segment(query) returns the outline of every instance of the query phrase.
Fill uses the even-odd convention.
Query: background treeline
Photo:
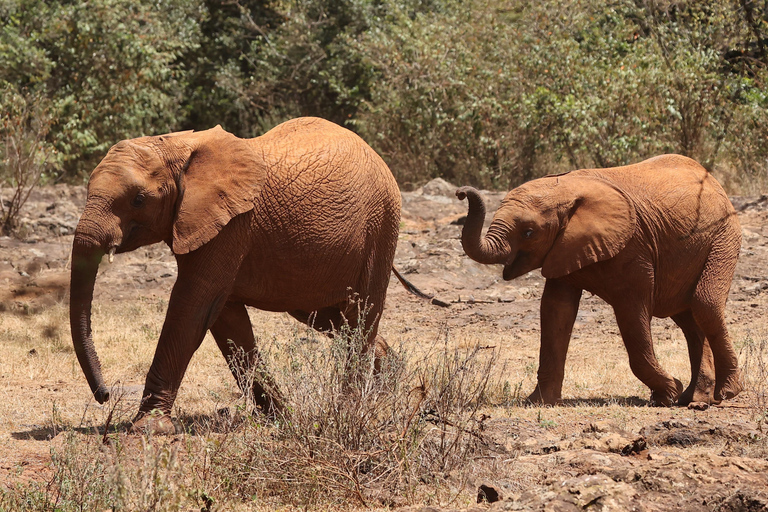
[[[12,182],[22,165],[44,167],[44,179],[82,181],[111,146],[120,139],[186,129],[205,129],[218,124],[241,137],[256,136],[284,120],[301,115],[321,116],[354,129],[386,159],[402,186],[411,187],[439,175],[455,183],[505,189],[542,174],[582,167],[620,165],[665,152],[683,153],[703,162],[734,193],[753,193],[764,186],[768,167],[768,0],[668,1],[656,0],[463,0],[0,0],[0,85],[3,137],[0,141],[4,178]]]

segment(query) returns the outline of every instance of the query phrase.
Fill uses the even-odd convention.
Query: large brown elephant
[[[456,196],[469,199],[469,211],[461,238],[466,255],[483,264],[503,264],[503,278],[508,281],[539,267],[546,280],[541,303],[541,344],[537,386],[528,399],[535,403],[555,404],[560,401],[567,349],[583,289],[602,298],[613,307],[633,373],[652,390],[651,402],[665,407],[674,403],[713,402],[733,397],[741,391],[737,359],[725,324],[724,309],[741,244],[741,231],[734,209],[720,185],[704,168],[691,159],[676,155],[664,155],[625,167],[580,170],[533,180],[507,193],[484,238],[480,237],[486,212],[480,193],[469,187],[459,188]],[[658,363],[653,350],[650,323],[653,317],[671,317],[683,332],[688,344],[692,375],[689,387],[683,393],[681,383],[667,374]]]
[[[401,202],[397,182],[382,159],[357,135],[330,122],[315,118],[300,118],[284,123],[256,139],[240,139],[218,127],[201,132],[184,132],[126,140],[115,145],[90,176],[85,208],[75,232],[72,257],[70,319],[75,352],[96,400],[101,403],[109,399],[91,334],[91,307],[98,266],[104,254],[122,253],[163,240],[171,249],[178,263],[178,273],[133,429],[172,430],[169,415],[188,363],[209,329],[234,373],[243,370],[234,364],[233,351],[241,349],[250,356],[247,366],[258,359],[246,306],[287,313],[326,333],[347,321],[354,327],[358,324],[358,300],[367,302],[365,321],[369,346],[387,347],[377,334],[398,236]],[[252,389],[257,403],[265,410],[280,409],[279,395],[260,382]],[[147,414],[155,409],[165,414],[158,420]]]

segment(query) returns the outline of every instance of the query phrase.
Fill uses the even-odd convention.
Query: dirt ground
[[[768,382],[766,352],[768,344],[768,196],[732,199],[743,228],[743,245],[727,308],[729,326],[744,372],[746,391],[734,399],[702,411],[679,408],[653,408],[648,405],[649,391],[632,375],[610,307],[586,293],[582,300],[567,363],[563,406],[553,408],[521,407],[519,399],[533,390],[538,359],[538,307],[544,281],[537,270],[512,282],[503,282],[500,267],[475,264],[463,254],[459,237],[466,204],[454,198],[454,186],[436,179],[416,191],[403,193],[403,216],[395,264],[416,286],[452,304],[450,308],[437,308],[409,294],[392,277],[380,333],[393,345],[413,349],[445,339],[462,346],[482,345],[498,355],[499,406],[488,409],[484,429],[486,448],[469,489],[449,507],[468,508],[475,499],[474,489],[482,489],[495,502],[486,509],[521,510],[768,510]],[[48,477],[51,443],[64,424],[86,429],[103,422],[103,410],[93,400],[71,349],[67,311],[70,246],[85,196],[85,188],[59,185],[34,191],[25,210],[20,238],[0,237],[0,338],[5,358],[0,364],[0,483],[6,485]],[[120,382],[128,396],[138,400],[176,273],[175,261],[165,246],[157,245],[116,257],[114,264],[102,263],[95,293],[94,319],[96,348],[113,347],[115,355],[102,360],[108,382]],[[177,407],[189,411],[212,406],[211,395],[233,393],[234,382],[209,338],[194,359],[180,392]],[[653,329],[657,357],[669,372],[687,384],[690,373],[683,335],[670,320],[656,318]],[[287,316],[251,311],[257,338],[292,324]],[[100,325],[99,316],[114,311],[125,312],[131,325]],[[485,193],[490,212],[495,211],[504,193]],[[120,328],[140,332],[141,338],[123,340]]]

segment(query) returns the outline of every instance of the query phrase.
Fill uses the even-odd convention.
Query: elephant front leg
[[[547,279],[545,285],[540,306],[541,339],[537,387],[528,398],[529,402],[553,405],[557,404],[561,399],[561,395],[565,363],[572,330],[578,311],[582,290],[560,280],[556,279]]]
[[[187,255],[177,257],[179,273],[170,298],[165,320],[152,363],[147,376],[141,405],[130,429],[135,432],[149,430],[168,433],[174,431],[170,418],[170,413],[186,370],[193,355],[201,344],[206,332],[216,321],[230,295],[242,253],[234,250],[225,251],[211,243]],[[226,228],[218,238],[223,237],[227,232]]]
[[[131,433],[151,432],[157,434],[172,434],[177,432],[170,418],[172,409],[183,377],[193,354],[199,347],[206,331],[205,321],[200,318],[195,319],[185,315],[183,319],[174,314],[173,295],[152,363],[145,382],[145,386],[139,411],[133,420],[130,429]]]
[[[131,433],[151,432],[157,434],[174,434],[177,430],[170,419],[172,407],[175,401],[182,378],[194,351],[175,343],[178,349],[167,348],[170,342],[163,341],[161,334],[161,338],[145,382],[145,386],[139,410],[132,422],[130,429]],[[196,350],[199,346],[204,336],[200,336],[196,343],[191,344]]]
[[[266,414],[276,414],[284,410],[284,400],[276,384],[270,375],[262,370],[260,354],[256,348],[251,322],[244,304],[236,302],[227,302],[210,330],[242,392],[246,395],[250,394],[257,406]]]

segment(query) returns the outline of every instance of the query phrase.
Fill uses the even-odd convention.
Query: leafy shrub
[[[506,0],[239,0],[235,2],[164,0],[31,1],[7,0],[0,4],[0,80],[18,90],[43,90],[55,116],[46,140],[58,149],[57,172],[70,179],[81,178],[118,139],[182,129],[204,129],[218,124],[240,136],[257,136],[283,120],[304,114],[324,117],[354,129],[385,157],[403,187],[414,187],[438,175],[453,182],[491,188],[507,188],[543,174],[581,167],[623,165],[668,151],[695,157],[733,189],[760,190],[768,174],[766,78],[768,74],[768,9],[746,0],[664,2],[633,0],[563,2]]]
[[[171,131],[178,123],[184,84],[183,53],[197,44],[197,17],[201,6],[195,2],[164,0],[157,2],[138,2],[123,0],[100,0],[85,2],[8,0],[1,5],[2,17],[8,20],[0,36],[0,80],[19,85],[42,84],[56,113],[48,137],[60,154],[61,171],[73,177],[90,171],[112,145],[120,139]]]
[[[17,228],[19,214],[33,189],[39,184],[45,173],[54,160],[54,149],[46,139],[53,119],[47,98],[37,93],[26,91],[17,91],[9,84],[0,90],[0,153],[0,184],[9,186],[9,198],[0,193],[0,229],[5,236],[13,232]]]
[[[382,76],[357,118],[354,126],[386,156],[401,183],[419,183],[436,176],[479,186],[507,188],[543,174],[582,167],[623,165],[665,152],[677,152],[698,159],[709,169],[731,170],[736,163],[751,176],[765,172],[766,160],[760,142],[765,132],[753,129],[766,123],[765,96],[766,63],[746,66],[747,59],[726,61],[724,49],[742,47],[755,36],[747,30],[744,10],[733,3],[684,3],[665,6],[654,3],[620,1],[606,5],[602,2],[538,3],[479,1],[455,4],[444,13],[402,14],[362,43]]]

